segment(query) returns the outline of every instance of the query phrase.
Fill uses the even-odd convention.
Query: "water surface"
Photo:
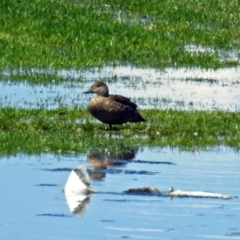
[[[85,155],[80,155],[56,156],[49,153],[29,156],[21,154],[0,158],[0,173],[1,177],[0,188],[2,189],[0,209],[1,214],[0,227],[0,239],[52,239],[120,239],[124,238],[139,239],[240,239],[240,207],[239,168],[240,162],[239,153],[223,146],[205,151],[193,152],[180,152],[176,149],[165,148],[147,149],[140,151],[135,151],[127,155],[104,155],[92,153]],[[66,182],[71,169],[82,164],[86,166],[90,173],[92,188],[99,192],[91,196],[84,206],[75,213],[71,212],[64,195],[61,190]],[[162,190],[166,190],[172,185],[175,189],[188,190],[200,190],[233,195],[239,197],[230,200],[189,198],[174,198],[154,196],[128,195],[122,193],[125,189],[143,186],[154,186]]]
[[[215,70],[205,70],[196,68],[190,69],[182,69],[168,68],[163,70],[135,68],[126,66],[113,68],[109,67],[105,67],[101,69],[95,69],[83,71],[69,70],[59,70],[57,74],[63,78],[72,79],[61,84],[55,84],[54,79],[48,86],[28,84],[24,82],[14,83],[8,80],[8,76],[6,73],[6,81],[0,82],[1,91],[0,102],[0,106],[9,106],[31,108],[37,108],[41,107],[46,108],[71,107],[75,106],[86,107],[91,96],[85,96],[82,92],[89,89],[92,83],[99,79],[109,82],[109,86],[111,94],[120,94],[129,97],[137,103],[140,108],[155,108],[162,109],[171,108],[187,110],[220,110],[239,111],[240,107],[240,68],[230,68]],[[36,73],[40,71],[44,72],[44,70],[35,69]]]

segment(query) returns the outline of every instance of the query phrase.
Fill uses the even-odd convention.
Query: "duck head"
[[[104,96],[105,97],[109,96],[109,92],[108,87],[106,84],[100,81],[95,82],[91,87],[90,90],[83,92],[84,94],[95,93],[100,96]]]

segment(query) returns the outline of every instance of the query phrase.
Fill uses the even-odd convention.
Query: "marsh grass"
[[[91,118],[86,110],[80,109],[67,109],[45,110],[41,109],[37,110],[32,110],[8,108],[4,108],[0,110],[0,153],[33,152],[41,152],[50,151],[56,153],[80,152],[99,151],[103,151],[108,148],[111,151],[120,152],[130,147],[135,148],[142,146],[155,147],[171,146],[189,150],[196,149],[202,149],[211,146],[224,145],[232,147],[236,149],[240,149],[240,113],[199,111],[193,112],[166,110],[143,110],[142,115],[149,121],[146,123],[133,124],[129,123],[119,126],[115,126],[114,131],[109,131],[107,125],[97,122]]]
[[[71,76],[62,77],[57,74],[57,69],[86,69],[107,66],[128,65],[157,68],[172,67],[192,67],[215,68],[239,65],[240,34],[239,27],[240,6],[239,1],[217,0],[184,0],[180,1],[172,0],[140,0],[136,1],[104,0],[85,1],[65,0],[0,0],[0,7],[0,80],[25,81],[35,84],[57,83],[71,81]],[[204,111],[189,112],[168,110],[145,110],[141,112],[148,121],[147,123],[133,124],[126,124],[116,127],[114,131],[109,131],[107,126],[92,119],[86,110],[76,108],[70,109],[61,108],[54,110],[38,109],[34,110],[7,108],[0,108],[0,154],[23,152],[32,153],[50,151],[56,153],[99,151],[107,149],[118,152],[141,146],[155,147],[169,146],[187,149],[205,148],[209,146],[224,145],[230,146],[236,149],[240,148],[239,113]],[[42,71],[34,71],[38,69],[50,69]],[[194,46],[190,51],[187,46]],[[78,81],[87,81],[79,78]]]
[[[60,76],[56,70],[52,69],[44,69],[40,70],[27,68],[25,69],[2,69],[2,73],[0,76],[0,81],[9,81],[18,83],[19,82],[26,82],[30,84],[41,85],[57,84],[65,82],[69,82],[73,81],[73,77],[71,76]],[[81,82],[83,80],[80,78],[74,78],[74,82],[75,81]]]
[[[240,44],[239,20],[240,6],[238,1],[198,0],[199,1],[187,0],[179,1],[173,0],[103,1],[105,0],[87,1],[43,0],[1,0],[0,5],[1,12],[0,17],[0,66],[7,67],[63,67],[86,68],[107,65],[124,65],[129,64],[141,67],[154,67],[158,68],[170,66],[198,66],[208,68],[213,68],[239,65],[239,53],[236,59],[229,58],[229,53],[234,51],[239,52]],[[185,47],[190,45],[211,50],[209,51],[187,51]]]

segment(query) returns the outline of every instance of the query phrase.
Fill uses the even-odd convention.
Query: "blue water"
[[[22,154],[0,158],[0,182],[1,196],[0,211],[1,215],[0,222],[0,239],[16,240],[35,239],[43,240],[90,239],[121,239],[125,238],[136,239],[240,239],[240,189],[239,180],[240,174],[239,170],[240,160],[239,153],[223,146],[205,151],[193,152],[181,152],[176,149],[165,148],[159,149],[145,149],[134,154],[118,164],[114,164],[109,159],[98,163],[98,160],[85,155],[56,156],[50,153],[29,156]],[[80,165],[84,165],[88,168],[91,178],[91,187],[100,193],[93,194],[78,212],[72,213],[68,205],[62,190],[72,169]],[[151,196],[138,196],[122,194],[127,188],[153,186],[161,190],[167,190],[172,185],[175,189],[188,190],[200,190],[233,195],[239,197],[230,200],[189,198],[175,198]]]

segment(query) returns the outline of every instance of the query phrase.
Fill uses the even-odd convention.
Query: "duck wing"
[[[109,98],[113,101],[114,101],[126,106],[130,106],[131,108],[136,109],[137,107],[137,105],[128,98],[120,95],[109,95]]]

